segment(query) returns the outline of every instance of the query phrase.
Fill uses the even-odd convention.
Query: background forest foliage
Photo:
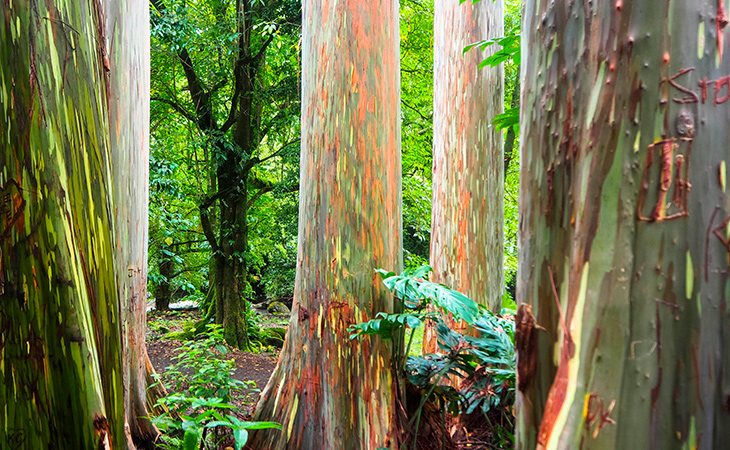
[[[292,299],[296,259],[299,159],[300,5],[298,1],[253,1],[247,19],[252,49],[265,48],[253,87],[253,122],[257,145],[248,149],[239,148],[232,130],[211,130],[201,126],[188,86],[191,67],[207,93],[216,123],[225,125],[235,100],[235,72],[241,33],[237,28],[237,13],[231,2],[223,0],[167,0],[152,8],[152,110],[150,180],[150,293],[163,304],[185,300],[203,304],[209,291],[212,249],[201,224],[200,205],[223,188],[214,175],[221,165],[231,164],[222,148],[236,154],[238,162],[257,161],[248,177],[258,189],[250,198],[246,218],[248,239],[239,256],[247,265],[245,296],[248,302],[257,303]],[[416,267],[427,263],[430,243],[433,56],[433,0],[406,0],[401,3],[401,50],[403,205],[404,248],[406,267]],[[503,45],[500,62],[505,64],[505,113],[496,124],[505,129],[505,306],[513,305],[517,249],[517,205],[519,165],[516,141],[518,101],[519,49],[520,1],[505,1],[505,34],[509,39],[494,45]],[[183,53],[187,54],[190,67],[181,63]]]

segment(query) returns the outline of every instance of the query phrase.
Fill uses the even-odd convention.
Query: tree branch
[[[228,116],[226,120],[219,129],[224,133],[227,132],[233,125],[236,121],[236,114],[237,110],[236,106],[240,95],[241,88],[240,83],[237,76],[234,85],[234,91],[231,100],[231,106],[229,110]]]
[[[259,60],[264,56],[266,50],[271,43],[275,37],[275,34],[271,33],[269,36],[264,42],[261,46],[259,50],[253,58],[251,58],[251,62],[254,66],[258,64]]]
[[[213,195],[204,199],[199,206],[200,209],[204,209],[206,210],[212,206],[217,200],[226,195],[232,192],[238,188],[238,186],[232,186],[222,190],[218,191]]]
[[[207,262],[205,263],[200,265],[187,268],[184,268],[172,274],[168,277],[168,280],[171,280],[184,273],[193,271],[194,270],[198,270],[202,268],[206,267],[210,264]]]
[[[195,70],[192,59],[186,48],[183,48],[176,53],[182,66],[196,113],[196,120],[194,120],[201,130],[209,131],[216,128],[215,120],[210,105],[210,93],[206,92],[205,88],[202,83]],[[167,13],[166,7],[161,0],[149,0],[155,9],[162,15]]]
[[[237,2],[237,13],[241,15],[237,27],[237,31],[239,35],[238,40],[238,51],[234,65],[233,71],[234,81],[234,86],[230,109],[226,120],[220,128],[222,132],[226,132],[235,124],[238,108],[238,100],[241,94],[243,87],[243,73],[245,68],[247,57],[249,37],[246,27],[245,17],[248,6],[248,2]]]
[[[263,158],[258,160],[257,163],[261,163],[273,158],[277,156],[284,150],[292,145],[299,143],[299,139],[296,139],[298,140],[288,142],[271,154]]]
[[[198,122],[197,121],[196,117],[188,111],[178,103],[172,100],[166,98],[160,97],[151,97],[150,100],[153,101],[157,101],[166,104],[181,115],[186,119],[194,123]]]
[[[201,225],[205,236],[214,254],[218,253],[220,249],[219,245],[216,239],[214,230],[210,221],[208,213],[208,208],[201,205],[200,208],[200,215]]]
[[[210,90],[211,95],[227,85],[228,83],[228,79],[225,78],[216,83]]]
[[[251,197],[247,203],[247,208],[252,207],[255,203],[258,200],[265,194],[274,191],[275,189],[279,192],[288,193],[295,192],[299,190],[299,184],[297,183],[282,189],[276,189],[283,185],[283,183],[272,183],[256,178],[254,178],[250,181],[250,185],[258,189],[258,191]]]
[[[276,184],[263,185],[263,182],[256,195],[255,193],[247,203],[247,208],[251,208],[258,199],[265,194],[271,192],[275,191],[279,194],[288,194],[298,192],[300,187],[299,183],[292,184],[287,186],[281,182]]]
[[[286,115],[283,110],[279,110],[274,117],[270,120],[268,122],[263,128],[260,132],[259,135],[258,143],[261,143],[266,135],[268,134],[275,123]]]
[[[406,102],[405,100],[401,99],[402,104],[416,113],[420,116],[423,120],[428,121],[432,120],[432,116],[426,116],[419,111],[418,109],[411,105]]]
[[[258,199],[259,199],[265,194],[272,191],[273,190],[273,186],[268,186],[258,190],[249,200],[247,203],[247,208],[251,208],[255,203]]]
[[[177,247],[185,245],[196,244],[207,242],[207,240],[188,240],[190,241],[178,242],[172,242],[174,243],[168,246],[170,247]]]

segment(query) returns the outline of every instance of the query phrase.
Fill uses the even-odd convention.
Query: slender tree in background
[[[377,311],[393,311],[393,302],[373,270],[379,267],[399,269],[402,263],[399,68],[398,1],[378,0],[372,2],[319,0],[304,3],[302,46],[302,148],[298,261],[293,312],[288,334],[278,365],[258,404],[257,415],[283,423],[282,433],[264,432],[255,435],[251,448],[280,449],[284,448],[371,449],[381,447],[394,448],[398,446],[396,413],[397,383],[395,379],[392,343],[382,340],[349,340],[348,325],[372,318]]]
[[[147,291],[147,271],[149,131],[150,54],[149,41],[149,3],[145,0],[118,0],[105,2],[106,35],[110,68],[109,127],[114,187],[115,243],[116,253],[115,266],[121,309],[125,422],[129,448],[151,447],[158,433],[148,418],[147,400],[152,368],[145,346]]]
[[[503,287],[503,187],[504,170],[502,134],[490,121],[503,110],[503,70],[501,66],[482,69],[478,67],[484,56],[475,49],[465,53],[464,48],[469,44],[503,35],[503,6],[501,0],[460,3],[456,1],[436,1],[434,11],[434,99],[433,192],[430,259],[433,270],[433,280],[465,293],[479,303],[497,312],[500,306]],[[432,332],[423,340],[427,351],[436,351],[436,342]]]
[[[108,448],[125,446],[119,304],[113,262],[114,258],[111,163],[109,143],[106,76],[110,66],[106,53],[102,5],[92,0],[4,3],[0,20],[0,255],[0,405],[0,448]]]
[[[160,246],[160,252],[161,256],[158,261],[158,270],[162,280],[159,282],[154,290],[155,304],[155,309],[159,311],[169,310],[170,302],[172,298],[173,292],[171,285],[171,281],[173,278],[175,267],[174,257],[167,254],[168,253],[172,253],[167,244],[163,242]]]
[[[605,448],[720,448],[730,442],[730,348],[726,343],[730,320],[727,304],[730,282],[728,275],[730,200],[726,191],[730,109],[730,64],[724,42],[728,20],[722,1],[668,2],[664,1],[550,2],[530,0],[526,5],[523,30],[524,80],[522,119],[521,258],[518,292],[520,307],[518,318],[518,447],[524,449]]]

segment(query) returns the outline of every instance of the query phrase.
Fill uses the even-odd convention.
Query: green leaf
[[[404,274],[406,274],[413,278],[419,279],[417,278],[427,279],[433,270],[430,265],[424,265],[410,271],[405,271]]]
[[[268,422],[263,421],[259,422],[242,422],[242,426],[249,430],[273,429],[281,430],[282,428],[280,424],[276,422]]]
[[[513,128],[516,134],[519,130],[519,115],[520,111],[519,108],[509,108],[503,113],[497,115],[493,118],[492,122],[498,129],[502,129]]]
[[[241,450],[246,443],[248,439],[248,431],[244,428],[233,428],[233,434],[235,442],[235,450]]]
[[[420,291],[434,302],[440,308],[450,313],[457,319],[463,320],[469,324],[474,323],[478,317],[479,311],[478,304],[465,295],[440,284],[429,282],[423,282]]]
[[[406,320],[405,318],[401,318],[397,315],[386,314],[387,313],[378,313],[378,318],[365,322],[353,325],[348,328],[351,334],[351,339],[364,335],[377,335],[384,338],[392,338],[394,331],[403,327]]]
[[[256,422],[243,421],[232,415],[227,415],[227,418],[233,423],[236,428],[243,428],[251,430],[270,429],[281,429],[281,425],[277,422],[255,421]]]
[[[421,319],[413,315],[408,315],[407,320],[407,326],[413,329],[418,328],[422,323]]]
[[[519,34],[512,34],[507,36],[478,41],[464,47],[463,52],[465,53],[473,49],[478,48],[484,50],[493,45],[499,45],[501,48],[486,58],[479,64],[479,69],[488,66],[493,67],[506,62],[511,62],[517,66],[521,64],[521,40]]]
[[[206,424],[205,427],[208,428],[213,428],[223,426],[229,427],[233,427],[233,425],[230,421],[220,420],[215,420],[217,421],[212,421]]]
[[[382,279],[386,279],[397,275],[393,272],[392,272],[382,269],[375,269],[375,272],[379,274],[384,278]]]
[[[191,407],[194,409],[203,408],[233,408],[234,406],[227,403],[223,401],[223,399],[215,397],[210,398],[197,398],[192,401]]]
[[[201,429],[194,427],[188,427],[185,431],[183,439],[183,450],[197,450],[201,436]]]

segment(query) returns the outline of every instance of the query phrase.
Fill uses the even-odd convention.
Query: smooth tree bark
[[[275,449],[369,449],[398,447],[397,383],[392,342],[384,340],[350,340],[347,326],[372,318],[378,311],[393,311],[393,300],[373,270],[377,268],[399,269],[402,264],[398,1],[376,0],[365,3],[355,0],[316,0],[303,4],[302,65],[302,141],[298,260],[293,311],[287,338],[276,368],[257,406],[258,418],[278,421],[283,427],[282,432],[264,431],[255,434],[250,448]]]
[[[526,4],[523,27],[523,85],[521,151],[521,257],[518,291],[518,449],[720,448],[730,442],[730,348],[726,343],[730,325],[728,298],[730,198],[726,192],[730,110],[730,61],[724,49],[727,20],[723,1],[705,0],[682,2],[623,0],[607,2],[550,2],[530,0]]]
[[[114,183],[115,245],[115,268],[121,308],[125,427],[129,448],[152,448],[159,431],[150,423],[147,403],[154,403],[155,398],[148,399],[148,386],[153,370],[145,346],[147,294],[147,266],[149,167],[149,124],[150,90],[149,3],[145,0],[106,0],[104,4],[109,68],[109,128],[112,159],[112,175]]]
[[[111,149],[109,144],[107,98],[109,61],[105,46],[103,7],[97,0],[59,0],[42,2],[6,1],[0,9],[0,218],[0,406],[0,448],[77,449],[125,447],[120,322],[121,318],[114,269]]]
[[[432,280],[460,291],[496,312],[500,309],[503,286],[503,153],[502,132],[492,125],[491,120],[503,111],[503,67],[479,69],[479,64],[485,56],[494,52],[493,47],[486,54],[476,49],[464,52],[465,46],[486,39],[503,36],[503,6],[501,0],[460,3],[456,1],[437,1],[434,6],[434,90],[433,191],[430,260],[433,269]],[[429,353],[437,350],[434,328],[428,328],[423,348]]]

